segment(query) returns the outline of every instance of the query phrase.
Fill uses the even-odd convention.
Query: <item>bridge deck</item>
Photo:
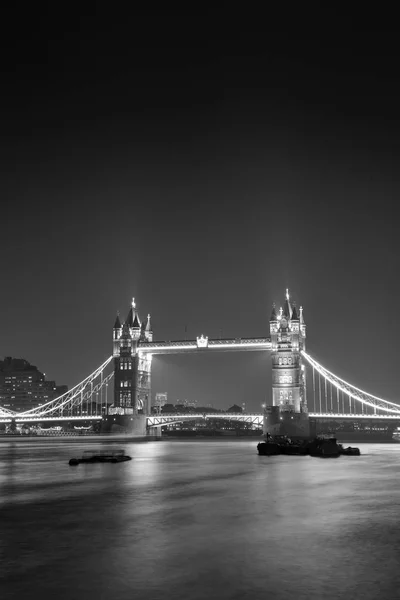
[[[229,419],[262,424],[263,418],[263,413],[168,413],[170,414],[151,415],[147,416],[147,421],[149,426],[155,426],[170,423],[174,421],[192,420],[199,419]],[[47,416],[2,415],[0,413],[0,423],[10,423],[13,417],[17,423],[41,422],[48,421],[54,422],[57,421],[101,421],[103,417],[101,415]],[[351,420],[374,420],[391,421],[396,420],[400,421],[400,414],[356,414],[346,413],[342,414],[338,413],[309,413],[310,419]]]
[[[141,353],[160,354],[172,354],[190,352],[221,351],[268,351],[272,348],[270,338],[246,338],[224,339],[209,339],[202,336],[194,340],[185,340],[139,343],[138,349]]]

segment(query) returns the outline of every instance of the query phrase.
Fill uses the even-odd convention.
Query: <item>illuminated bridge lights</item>
[[[342,379],[326,369],[304,351],[300,351],[302,355],[306,360],[319,374],[321,376],[338,390],[350,398],[356,400],[362,404],[371,407],[371,408],[389,413],[394,413],[400,415],[400,405],[383,399],[368,393],[356,387]],[[354,417],[354,413],[350,416]]]
[[[16,423],[35,423],[39,422],[72,421],[101,421],[103,417],[99,415],[69,416],[61,416],[59,417],[55,416],[49,417],[43,416],[37,417],[31,416],[25,417],[21,414],[20,416],[13,415],[7,418],[1,417],[0,415],[0,423],[11,423],[11,420],[14,419]]]
[[[344,413],[308,413],[310,418],[325,419],[327,418],[332,419],[350,419],[355,421],[359,419],[368,420],[375,420],[379,419],[388,420],[400,420],[400,414],[366,414]]]
[[[271,350],[271,344],[270,338],[244,338],[211,340],[202,336],[192,341],[173,341],[140,343],[137,350],[142,353],[161,354],[170,354],[188,351],[195,351],[202,352],[220,350]]]
[[[147,423],[149,427],[155,427],[174,423],[175,422],[181,422],[185,420],[216,419],[232,420],[254,424],[262,426],[263,420],[263,415],[261,414],[245,413],[247,414],[239,413],[206,413],[190,414],[184,413],[186,414],[173,414],[153,415],[147,418]]]
[[[23,413],[16,413],[8,409],[0,407],[0,423],[9,423],[13,418],[18,422],[56,421],[101,420],[108,408],[107,395],[107,388],[114,374],[113,371],[106,376],[106,369],[112,360],[111,355],[100,367],[69,391],[55,399]],[[400,419],[400,405],[383,399],[368,393],[352,385],[325,368],[303,350],[301,356],[319,375],[325,382],[325,410],[321,403],[321,388],[319,384],[320,402],[320,412],[309,412],[310,418],[319,419],[392,419]],[[271,350],[271,338],[246,338],[211,340],[203,335],[193,341],[152,342],[138,343],[138,354],[169,354],[189,351],[198,352],[233,350]],[[173,413],[171,414],[147,415],[147,423],[150,428],[174,422],[201,419],[220,419],[240,421],[262,426],[263,414],[253,413],[211,413],[181,414]],[[345,412],[343,396],[359,401],[358,407],[349,405],[349,411]],[[332,398],[332,388],[336,388],[337,398],[337,411],[333,413]],[[357,414],[361,404],[362,411],[365,405],[374,409],[374,414]],[[330,401],[332,410],[328,411],[327,381],[331,387]],[[339,396],[341,392],[343,407],[339,406]],[[92,414],[91,408],[95,405],[96,415]],[[100,414],[96,414],[100,406]]]
[[[106,368],[110,363],[113,357],[109,357],[106,361],[91,374],[82,381],[67,392],[56,398],[44,404],[29,410],[22,413],[18,413],[0,408],[0,422],[9,422],[13,418],[20,422],[29,422],[47,419],[52,420],[56,420],[84,419],[88,418],[95,419],[101,419],[101,415],[93,415],[88,408],[89,404],[96,404],[96,411],[99,405],[99,393],[100,395],[100,413],[102,413],[102,402],[101,390],[105,389],[105,399],[104,406],[107,406],[107,387],[114,374],[113,372],[106,376],[103,374]],[[83,412],[86,403],[86,414],[76,415],[77,410]]]

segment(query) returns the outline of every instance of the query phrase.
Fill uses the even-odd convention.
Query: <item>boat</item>
[[[323,436],[317,438],[309,444],[310,455],[320,457],[336,457],[344,455],[345,456],[360,456],[360,452],[359,448],[349,446],[348,448],[344,448],[342,444],[338,444],[336,437],[332,436],[327,437]]]
[[[259,455],[307,455],[308,453],[307,445],[303,443],[293,442],[289,437],[281,435],[277,436],[272,436],[267,433],[266,441],[258,443],[257,447]]]
[[[68,461],[70,466],[76,466],[80,464],[105,463],[118,463],[127,461],[132,460],[130,456],[125,455],[124,450],[115,450],[111,451],[84,451],[84,452],[81,458],[72,458]]]
[[[307,455],[324,458],[336,458],[342,455],[349,456],[359,456],[360,452],[359,448],[350,447],[346,448],[337,443],[336,437],[332,436],[320,436],[311,441],[299,441],[295,442],[286,436],[273,436],[267,434],[266,440],[258,444],[257,448],[259,455],[298,455],[302,456]]]
[[[348,446],[350,447],[345,448],[340,444],[339,443],[340,453],[341,455],[352,456],[360,456],[361,453],[360,452],[359,448]]]
[[[281,450],[280,445],[271,441],[266,441],[258,443],[257,448],[259,455],[265,455],[269,456],[274,455],[278,455],[282,454]]]
[[[336,438],[317,438],[309,444],[309,452],[310,456],[316,457],[327,458],[335,458],[339,457],[341,453],[340,448],[336,441]]]

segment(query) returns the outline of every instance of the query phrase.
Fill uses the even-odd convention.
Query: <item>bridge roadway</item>
[[[155,427],[185,420],[206,419],[227,419],[262,425],[263,421],[263,414],[256,413],[171,413],[169,414],[151,415],[147,417],[147,422],[149,427]],[[49,416],[17,416],[13,417],[5,415],[0,417],[0,423],[10,423],[12,418],[18,423],[68,421],[99,421],[104,417],[100,415],[68,416]],[[360,420],[387,421],[400,420],[400,413],[396,414],[362,414],[340,413],[309,413],[309,417],[313,419],[348,420]]]
[[[208,337],[200,336],[196,340],[153,342],[138,343],[138,353],[155,354],[174,354],[187,352],[224,351],[260,351],[271,350],[271,343],[270,338],[246,338],[224,339],[208,339]]]
[[[259,425],[263,425],[263,414],[255,413],[218,413],[178,414],[171,413],[171,414],[152,415],[148,417],[148,426],[154,427],[184,420],[205,419],[227,419],[241,421]],[[400,413],[396,415],[353,414],[325,413],[309,413],[309,417],[313,419],[324,419],[328,418],[332,420],[338,420],[342,419],[353,420],[363,419],[382,420],[400,420]]]

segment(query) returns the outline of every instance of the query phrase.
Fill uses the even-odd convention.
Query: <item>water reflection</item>
[[[68,458],[81,454],[87,445],[54,442],[1,444],[0,465],[1,564],[0,581],[1,597],[30,598],[40,589],[40,598],[130,598],[140,599],[170,597],[187,600],[214,597],[224,599],[255,597],[326,599],[334,598],[369,599],[392,597],[400,584],[397,561],[400,536],[397,525],[400,446],[363,446],[361,457],[348,457],[327,461],[305,457],[258,457],[254,441],[194,442],[165,442],[124,445],[133,460],[119,465],[104,464],[68,466]]]

